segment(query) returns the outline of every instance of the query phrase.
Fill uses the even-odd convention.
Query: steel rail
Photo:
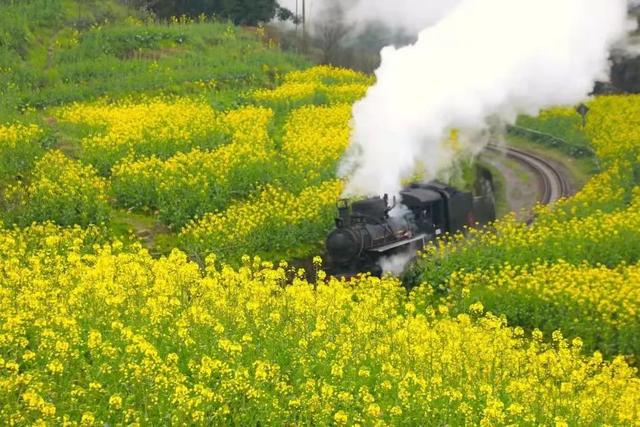
[[[538,198],[539,202],[545,204],[549,204],[571,195],[571,187],[565,176],[550,162],[546,159],[536,154],[511,147],[501,147],[494,145],[490,145],[484,150],[499,153],[522,164],[537,175],[540,186],[540,194]]]

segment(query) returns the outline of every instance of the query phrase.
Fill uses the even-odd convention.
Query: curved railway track
[[[501,147],[493,145],[489,145],[486,149],[487,151],[497,153],[505,156],[523,165],[533,172],[538,177],[539,187],[539,194],[538,201],[544,204],[549,204],[554,202],[559,199],[572,195],[572,188],[566,176],[562,173],[550,162],[546,159],[536,154],[510,147]]]

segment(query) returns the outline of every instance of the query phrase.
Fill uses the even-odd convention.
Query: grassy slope
[[[567,114],[568,110],[563,115],[542,115],[538,117],[523,116],[519,118],[517,126],[539,132],[540,135],[515,132],[511,132],[508,139],[511,145],[533,151],[564,165],[572,175],[576,189],[582,188],[589,178],[598,172],[599,168],[588,137],[584,131],[581,117],[577,114]]]
[[[139,93],[188,94],[201,89],[200,82],[216,86],[211,101],[222,106],[233,106],[237,89],[272,85],[280,74],[308,64],[303,58],[284,53],[260,43],[256,36],[224,23],[195,23],[172,25],[143,21],[114,1],[99,2],[97,8],[78,8],[78,2],[58,0],[29,0],[18,4],[0,6],[0,27],[8,29],[0,37],[0,87],[3,93],[0,103],[0,118],[14,117],[20,112],[30,108],[39,110],[49,106],[106,96],[116,98]]]
[[[574,187],[578,189],[582,188],[589,178],[599,171],[597,165],[593,157],[574,157],[569,155],[561,148],[553,147],[543,144],[536,140],[517,135],[509,135],[508,140],[510,145],[530,151],[541,155],[565,166],[570,173],[573,180]]]

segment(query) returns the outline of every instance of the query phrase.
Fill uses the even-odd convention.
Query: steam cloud
[[[462,0],[399,0],[395,1],[383,0],[306,0],[311,23],[317,23],[317,19],[324,19],[324,12],[336,5],[340,6],[344,13],[343,22],[356,30],[364,29],[367,24],[380,23],[392,29],[403,31],[415,36],[424,28],[436,22]],[[296,11],[296,0],[279,0],[281,5],[293,11]],[[302,0],[298,0],[298,10],[301,10]]]
[[[596,79],[607,77],[609,48],[617,41],[623,39],[628,29],[627,0],[462,0],[435,25],[422,31],[415,44],[401,48],[386,47],[382,52],[382,64],[376,72],[377,82],[368,92],[366,97],[355,105],[351,147],[341,165],[341,175],[349,177],[345,196],[395,194],[401,189],[401,181],[421,169],[430,179],[439,171],[449,167],[457,152],[449,144],[443,143],[454,129],[459,129],[461,146],[478,150],[487,139],[486,134],[493,120],[512,123],[520,113],[535,114],[541,109],[556,105],[574,105],[587,97]]]
[[[383,274],[390,274],[394,276],[400,276],[404,271],[409,262],[415,257],[416,253],[415,251],[408,251],[403,253],[393,255],[386,257],[381,258],[378,264],[382,268]]]
[[[382,23],[391,28],[404,30],[410,34],[417,34],[426,27],[432,25],[446,15],[461,0],[398,0],[394,1],[382,0],[361,0],[355,2],[352,7],[347,10],[347,19],[350,23],[354,24],[374,22]]]

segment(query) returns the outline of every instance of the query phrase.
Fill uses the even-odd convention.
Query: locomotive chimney
[[[350,224],[350,217],[351,215],[349,203],[347,199],[343,199],[338,202],[337,206],[338,210],[338,216],[335,221],[337,228],[344,228]]]
[[[389,212],[391,212],[397,205],[397,200],[395,195],[393,196],[391,206],[389,203],[389,195],[385,194],[383,198],[384,202],[385,202],[386,208],[385,213],[386,217],[389,217]]]

